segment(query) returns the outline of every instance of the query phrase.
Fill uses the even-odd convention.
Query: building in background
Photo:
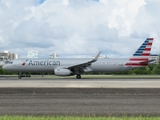
[[[5,62],[11,60],[18,59],[18,54],[9,52],[10,51],[3,51],[5,52],[0,52],[0,65],[1,67],[4,63],[5,65]]]
[[[27,54],[28,58],[38,58],[38,51],[34,50],[30,50],[29,52],[28,50],[28,56]]]
[[[58,58],[59,56],[55,53],[57,52],[53,52],[50,56],[49,54],[49,58]]]

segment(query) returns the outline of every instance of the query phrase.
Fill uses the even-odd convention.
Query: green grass
[[[75,117],[77,116],[73,117],[65,117],[61,116],[53,117],[41,117],[25,116],[0,116],[0,120],[160,120],[160,117],[141,117],[143,116],[135,117]]]
[[[81,75],[82,77],[82,79],[97,79],[95,78],[100,79],[160,79],[160,75]],[[76,79],[76,76],[62,76],[48,75],[43,75],[44,76],[42,77],[42,75],[35,75],[31,75],[31,78],[67,78],[72,79]],[[13,78],[13,77],[17,78],[19,76],[15,75],[7,75],[3,77],[8,77]]]
[[[156,79],[160,78],[160,75],[87,75],[83,77],[86,78],[104,78],[108,79],[106,78],[113,79],[111,78],[115,79],[113,78],[117,79],[118,78],[123,79],[127,78],[126,79],[130,78],[131,79],[138,78],[136,79],[140,78],[138,79],[148,78],[152,79],[150,78],[155,79]]]

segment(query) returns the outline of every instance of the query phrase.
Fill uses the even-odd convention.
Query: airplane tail
[[[151,62],[154,60],[149,60],[150,53],[152,45],[152,43],[154,39],[155,38],[147,38],[144,42],[133,55],[126,64],[125,66],[138,67],[140,67],[147,66],[149,62]]]

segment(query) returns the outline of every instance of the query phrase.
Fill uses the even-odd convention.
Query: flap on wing
[[[95,57],[95,58],[89,61],[75,65],[67,67],[69,68],[80,67],[86,67],[97,61],[98,57],[99,57],[101,52],[99,52]]]

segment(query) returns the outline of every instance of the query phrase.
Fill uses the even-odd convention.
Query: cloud
[[[154,37],[155,39],[153,46],[153,53],[160,53],[159,46],[160,42],[159,41],[160,36],[159,33],[160,18],[157,14],[157,10],[158,12],[160,3],[158,0],[141,0],[137,1],[133,0],[127,1],[129,0],[112,0],[114,1],[106,0],[88,0],[84,1],[80,0],[75,1],[75,0],[26,0],[28,1],[22,0],[1,0],[0,3],[0,51],[8,50],[12,52],[18,53],[22,57],[26,57],[28,50],[34,49],[39,51],[39,57],[46,57],[53,52],[57,52],[60,56],[71,55],[81,55],[79,54],[95,55],[98,51],[102,51],[102,53],[112,57],[127,57],[131,56],[147,37]]]

